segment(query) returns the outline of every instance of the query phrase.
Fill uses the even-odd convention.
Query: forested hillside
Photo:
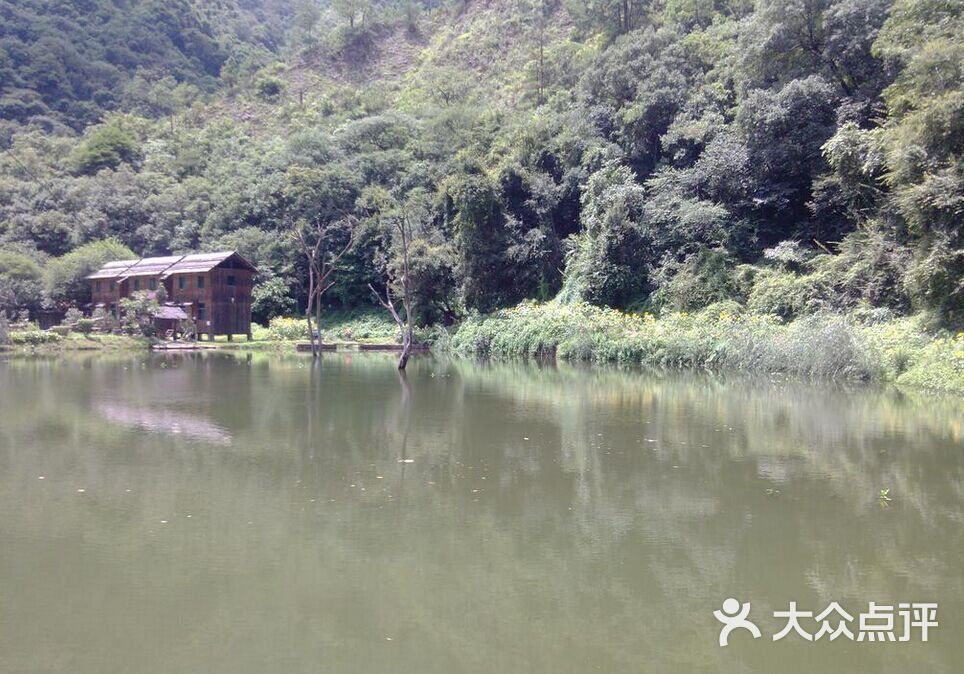
[[[964,87],[964,24],[961,0],[530,0],[429,2],[201,0],[0,1],[0,304],[8,311],[89,302],[76,278],[108,256],[236,248],[262,270],[254,304],[256,320],[303,311],[307,273],[292,230],[332,222],[326,247],[334,252],[353,240],[323,301],[340,309],[373,305],[368,284],[398,273],[398,247],[387,224],[402,215],[413,223],[411,273],[420,323],[448,323],[530,299],[587,302],[626,310],[691,311],[724,299],[787,320],[823,311],[876,310],[888,315],[921,313],[933,327],[959,327],[964,319]]]
[[[175,99],[183,101],[217,89],[220,76],[240,67],[250,58],[266,60],[283,44],[286,3],[202,2],[195,0],[82,0],[73,2],[54,0],[1,0],[0,11],[0,119],[44,124],[51,128],[64,123],[78,130],[101,119],[106,111],[125,109],[150,115],[164,112]]]

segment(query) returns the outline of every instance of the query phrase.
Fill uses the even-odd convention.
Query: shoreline
[[[628,313],[579,303],[572,304],[528,302],[489,314],[470,317],[449,330],[431,329],[414,353],[477,358],[543,360],[600,365],[630,365],[675,370],[785,374],[815,380],[879,383],[940,393],[964,394],[964,334],[932,333],[925,329],[922,316],[896,317],[872,312],[817,315],[785,323],[771,316],[748,313],[734,303],[715,304],[697,313],[680,312],[661,316]],[[266,334],[252,341],[220,339],[214,342],[162,343],[143,338],[114,335],[81,335],[74,333],[50,341],[0,346],[0,356],[55,356],[68,353],[213,352],[305,353],[311,348],[304,339],[273,339]],[[399,344],[380,335],[365,339],[343,339],[323,344],[323,353],[390,353],[401,349]]]
[[[656,317],[651,314],[637,314],[580,303],[569,304],[528,302],[487,315],[471,317],[441,339],[440,347],[457,355],[491,357],[550,357],[571,362],[636,365],[698,370],[779,373],[818,379],[883,383],[947,393],[964,394],[964,334],[934,333],[927,330],[922,316],[897,317],[872,310],[842,314],[818,314],[786,323],[772,316],[749,313],[735,302],[722,302],[695,313],[679,312]]]

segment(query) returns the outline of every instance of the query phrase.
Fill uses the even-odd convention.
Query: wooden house
[[[85,277],[91,282],[92,308],[101,308],[110,313],[114,318],[118,318],[117,304],[120,298],[127,296],[121,294],[121,285],[118,281],[123,272],[138,262],[138,260],[131,260],[110,262],[104,265],[97,271]]]
[[[228,335],[229,339],[238,334],[251,335],[251,294],[256,268],[234,251],[215,252],[111,262],[87,277],[91,284],[92,307],[105,309],[117,318],[118,301],[139,291],[155,292],[163,285],[167,296],[166,306],[179,308],[196,323],[198,336]],[[165,315],[178,313],[170,311]]]

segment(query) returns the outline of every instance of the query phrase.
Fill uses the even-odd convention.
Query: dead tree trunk
[[[395,321],[399,328],[402,336],[402,348],[397,365],[399,370],[405,370],[410,356],[413,343],[413,331],[410,324],[409,311],[406,307],[406,319],[403,321],[396,308],[392,300],[391,295],[390,282],[386,281],[384,298],[370,283],[369,287],[376,298],[379,302],[390,314]]]
[[[401,281],[403,297],[402,299],[405,316],[403,320],[394,306],[391,295],[391,279],[386,280],[384,298],[379,294],[371,284],[369,286],[378,301],[391,315],[400,329],[402,341],[402,348],[397,366],[399,370],[405,370],[410,357],[414,341],[413,316],[413,301],[411,287],[410,265],[411,225],[408,214],[403,207],[395,220],[395,228],[398,234],[401,252],[402,270]]]

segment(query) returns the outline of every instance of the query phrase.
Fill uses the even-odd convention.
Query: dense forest
[[[411,277],[418,323],[449,323],[528,300],[576,301],[634,311],[691,311],[724,299],[786,320],[824,311],[874,311],[923,315],[936,328],[964,324],[964,86],[964,23],[961,0],[409,0],[0,0],[0,306],[9,312],[89,303],[82,276],[106,258],[232,248],[247,256],[261,270],[253,307],[257,321],[304,311],[308,272],[294,232],[306,227],[324,231],[327,255],[345,250],[323,302],[333,308],[372,307],[369,285],[400,277],[396,219],[411,223]]]

